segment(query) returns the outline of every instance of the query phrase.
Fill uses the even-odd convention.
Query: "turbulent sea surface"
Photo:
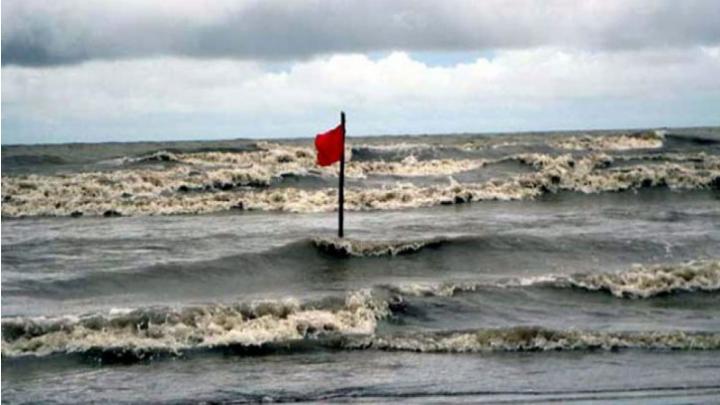
[[[316,168],[311,140],[261,142],[246,140],[202,142],[2,146],[2,400],[7,403],[150,402],[154,403],[286,401],[445,402],[564,401],[715,402],[720,396],[720,128],[657,130],[349,138],[346,189],[346,239],[336,240],[337,167]]]

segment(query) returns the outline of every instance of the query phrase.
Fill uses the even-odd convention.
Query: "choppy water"
[[[272,143],[245,141],[2,147],[2,397],[6,402],[141,402],[362,400],[369,402],[586,401],[713,402],[720,393],[720,129],[707,128],[664,131],[441,136],[350,139],[345,241],[335,239],[335,172],[315,167],[309,139]]]

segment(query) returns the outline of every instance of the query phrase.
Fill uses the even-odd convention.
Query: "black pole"
[[[341,111],[342,141],[342,151],[340,161],[339,189],[339,214],[338,221],[339,219],[338,237],[343,239],[344,233],[344,178],[345,148],[345,113]]]

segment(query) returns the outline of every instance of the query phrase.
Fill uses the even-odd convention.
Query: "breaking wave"
[[[590,291],[607,291],[619,298],[647,298],[683,291],[720,291],[720,261],[697,262],[642,266],[618,273],[555,275],[474,283],[461,283],[388,285],[350,292],[343,297],[326,297],[319,300],[301,302],[295,299],[267,300],[233,304],[209,304],[178,308],[164,307],[113,310],[107,313],[54,317],[11,317],[2,319],[2,355],[6,357],[43,356],[57,353],[108,354],[134,359],[140,359],[163,354],[177,355],[189,351],[219,348],[237,348],[248,350],[284,347],[291,349],[297,345],[326,346],[355,349],[404,350],[424,352],[455,352],[618,349],[623,348],[696,350],[720,350],[720,334],[673,332],[618,332],[550,330],[538,327],[521,327],[452,332],[448,331],[383,335],[378,333],[378,321],[402,314],[405,298],[426,296],[447,297],[462,293],[479,292],[486,288],[578,288]],[[397,244],[350,246],[340,246],[341,254],[371,256],[383,254],[400,254],[434,243]]]
[[[420,332],[383,336],[374,336],[349,342],[345,347],[353,349],[371,349],[397,351],[457,353],[478,352],[562,351],[591,350],[641,349],[650,350],[720,350],[720,333],[658,332],[610,332],[567,330],[555,330],[538,327],[514,327],[499,329],[484,329],[472,331],[448,332]]]
[[[482,283],[465,282],[433,284],[429,283],[414,283],[396,286],[385,286],[392,292],[407,296],[433,296],[446,297],[466,292],[472,292],[489,287],[502,287],[506,288],[529,287],[577,288],[589,291],[605,291],[619,298],[647,298],[680,292],[704,291],[708,292],[720,290],[720,260],[716,261],[693,261],[685,263],[675,264],[637,265],[626,271],[611,273],[562,275],[547,275]]]
[[[720,333],[675,331],[615,332],[584,330],[559,330],[525,326],[463,331],[421,331],[378,334],[378,322],[392,314],[394,300],[375,297],[367,289],[350,293],[344,298],[332,298],[304,304],[292,299],[281,301],[260,301],[247,304],[225,305],[215,304],[177,309],[159,308],[129,310],[117,309],[108,313],[58,317],[8,318],[2,320],[2,356],[8,358],[36,357],[57,354],[82,354],[110,361],[151,359],[162,355],[179,355],[200,350],[227,349],[239,352],[293,350],[305,348],[327,348],[353,350],[376,350],[461,353],[466,352],[642,349],[647,350],[720,350]]]
[[[120,163],[125,164],[150,163],[159,162],[180,162],[181,160],[178,154],[168,151],[164,150],[160,150],[151,153],[145,154],[138,156],[130,157],[126,157],[122,158]]]
[[[174,163],[160,168],[143,166],[111,171],[53,175],[2,176],[2,215],[8,217],[30,216],[141,215],[197,214],[237,209],[248,210],[300,212],[325,212],[336,210],[336,188],[274,187],[286,176],[324,178],[336,177],[336,168],[316,168],[312,149],[305,147],[259,143],[258,150],[245,152],[203,152],[187,153],[157,152],[141,158]],[[399,161],[348,161],[347,176],[355,180],[376,176],[368,187],[352,185],[346,189],[345,200],[347,210],[382,210],[414,208],[489,200],[503,201],[533,199],[545,194],[566,191],[586,193],[614,192],[649,187],[667,187],[673,189],[700,189],[720,186],[720,157],[701,153],[686,155],[681,154],[651,155],[634,163],[630,157],[614,157],[601,152],[593,152],[582,156],[523,153],[494,160],[472,159],[449,159],[417,160],[412,154]],[[533,171],[475,183],[458,183],[453,174],[485,169],[489,165],[508,161],[519,162]],[[448,177],[447,183],[424,184],[413,179],[422,176]],[[403,181],[393,180],[377,181],[377,176],[401,177]]]
[[[646,298],[659,295],[683,291],[715,291],[720,290],[720,261],[712,261],[710,262],[691,262],[683,264],[671,265],[666,264],[647,266],[638,265],[627,271],[618,273],[588,274],[572,276],[564,280],[558,279],[559,283],[565,282],[574,287],[595,291],[606,291],[617,297]]]
[[[254,302],[249,304],[227,305],[216,304],[178,309],[167,308],[126,310],[116,310],[106,314],[52,318],[11,318],[2,320],[2,356],[14,357],[26,355],[42,356],[55,353],[122,352],[141,358],[158,353],[179,353],[186,350],[232,346],[258,347],[270,344],[320,338],[324,334],[370,334],[375,331],[377,320],[386,316],[388,311],[386,302],[372,298],[369,291],[350,292],[340,303],[329,301],[302,304],[295,300]]]
[[[360,144],[352,146],[353,152],[365,150],[374,151],[391,151],[414,152],[422,150],[431,149],[443,146],[426,143],[400,142],[398,143],[384,144],[380,143],[376,144]]]
[[[436,247],[451,241],[447,238],[437,238],[425,240],[407,241],[371,241],[357,240],[342,238],[313,238],[313,243],[319,250],[332,255],[343,257],[351,257],[394,256],[408,254],[417,252],[425,248]]]
[[[575,136],[567,137],[551,142],[551,146],[561,149],[574,150],[605,151],[620,151],[638,149],[656,149],[662,147],[666,132],[658,130],[616,135],[594,136],[588,135],[580,137]]]
[[[98,316],[79,319],[20,319],[3,321],[3,357],[15,358],[75,353],[109,359],[140,360],[165,355],[180,355],[189,351],[220,349],[231,349],[242,352],[269,350],[293,350],[304,347],[362,350],[407,351],[426,353],[450,353],[614,350],[625,349],[654,350],[720,350],[720,333],[675,331],[613,332],[586,330],[559,330],[530,326],[462,331],[419,331],[388,334],[375,334],[375,327],[379,314],[377,308],[368,308],[362,304],[334,312],[308,309],[300,310],[275,303],[263,309],[255,309],[251,312],[225,308],[185,310],[173,313],[156,314],[134,311],[122,315]]]

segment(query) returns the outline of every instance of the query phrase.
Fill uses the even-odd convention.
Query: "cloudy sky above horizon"
[[[346,110],[350,135],[514,131],[562,129],[720,125],[720,1],[690,0],[408,1],[150,1],[2,0],[2,144],[263,137],[308,137],[336,123],[339,110]]]

